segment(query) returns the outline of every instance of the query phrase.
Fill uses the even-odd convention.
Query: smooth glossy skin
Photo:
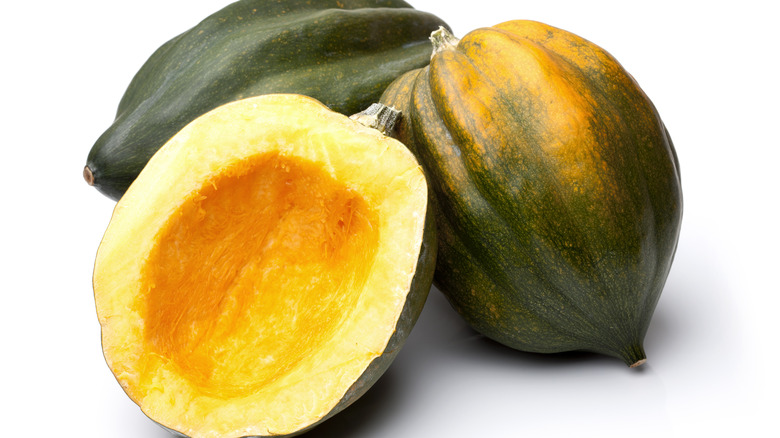
[[[412,9],[405,1],[325,0],[321,1],[289,0],[274,1],[244,0],[229,5],[163,45],[147,61],[133,79],[120,103],[114,123],[102,134],[89,153],[84,174],[87,182],[112,199],[119,199],[151,157],[166,141],[193,119],[224,103],[256,95],[274,93],[295,93],[314,97],[336,112],[351,115],[376,102],[387,85],[404,72],[427,65],[431,52],[428,37],[433,30],[445,24],[434,15]]]
[[[546,353],[586,349],[622,358],[628,365],[640,365],[645,358],[642,342],[669,271],[676,248],[683,211],[679,167],[672,142],[654,106],[629,74],[604,49],[570,33],[537,22],[515,21],[471,32],[454,46],[440,41],[429,67],[405,74],[391,85],[380,100],[403,111],[398,137],[416,154],[426,170],[436,196],[439,251],[435,281],[454,307],[476,330],[504,344],[522,350]]]

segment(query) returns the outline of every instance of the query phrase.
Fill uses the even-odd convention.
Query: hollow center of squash
[[[378,243],[378,217],[365,200],[312,162],[267,153],[223,170],[174,213],[159,235],[145,267],[144,280],[148,292],[144,331],[148,349],[174,363],[181,373],[202,392],[219,397],[230,397],[253,392],[297,366],[326,340],[335,335],[355,304],[371,268]]]

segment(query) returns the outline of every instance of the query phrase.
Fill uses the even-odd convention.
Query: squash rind
[[[292,0],[273,2],[243,0],[234,3],[210,16],[194,27],[167,42],[154,52],[133,78],[120,102],[114,122],[94,144],[87,158],[85,173],[89,170],[91,184],[111,199],[119,199],[155,151],[190,121],[209,110],[228,102],[256,95],[272,93],[296,93],[314,97],[336,112],[349,115],[361,110],[377,100],[386,86],[401,73],[427,65],[431,51],[426,38],[432,30],[445,24],[434,15],[416,10],[403,1],[331,0],[315,2]]]

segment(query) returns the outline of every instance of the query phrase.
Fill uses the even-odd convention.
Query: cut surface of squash
[[[168,358],[205,391],[222,397],[254,391],[276,379],[308,355],[334,333],[355,304],[372,266],[377,244],[378,220],[363,198],[340,184],[315,165],[275,156],[262,155],[248,163],[248,172],[242,175],[224,176],[208,182],[197,194],[181,206],[161,232],[145,266],[143,280],[148,289],[145,337],[150,349]],[[219,196],[220,192],[229,192],[230,196]]]
[[[196,120],[162,147],[118,204],[98,252],[93,283],[106,360],[123,388],[148,416],[169,429],[194,437],[236,437],[292,434],[327,418],[374,361],[383,356],[399,324],[414,324],[419,308],[410,322],[402,318],[418,270],[426,232],[427,188],[422,171],[411,153],[401,144],[329,110],[312,99],[293,95],[270,95],[227,104]],[[414,286],[427,294],[431,277]]]

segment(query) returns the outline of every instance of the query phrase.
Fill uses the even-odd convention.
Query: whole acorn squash
[[[242,0],[229,5],[163,45],[150,57],[133,78],[120,102],[114,122],[98,139],[89,153],[84,171],[87,182],[112,199],[120,198],[155,151],[190,121],[209,110],[228,102],[267,93],[295,93],[314,97],[335,111],[349,115],[364,109],[376,101],[389,83],[403,73],[427,65],[431,52],[428,35],[444,23],[434,15],[416,10],[402,0],[282,0],[278,1]]]
[[[382,374],[399,351],[421,311],[432,282],[435,260],[435,223],[430,213],[426,179],[416,159],[401,143],[331,110],[311,98],[295,95],[266,95],[226,104],[196,119],[160,148],[117,205],[96,257],[93,284],[106,361],[124,390],[150,418],[176,433],[194,437],[236,437],[296,434],[324,421],[360,397]]]
[[[439,243],[435,283],[472,327],[496,341],[521,350],[548,353],[584,349],[621,358],[632,367],[645,362],[643,340],[672,263],[681,226],[682,198],[679,166],[672,141],[654,106],[635,81],[612,56],[599,47],[569,32],[533,21],[512,21],[473,31],[459,41],[444,29],[433,34],[434,54],[429,66],[403,75],[387,89],[380,101],[403,111],[398,136],[416,155],[426,170],[435,195]]]

